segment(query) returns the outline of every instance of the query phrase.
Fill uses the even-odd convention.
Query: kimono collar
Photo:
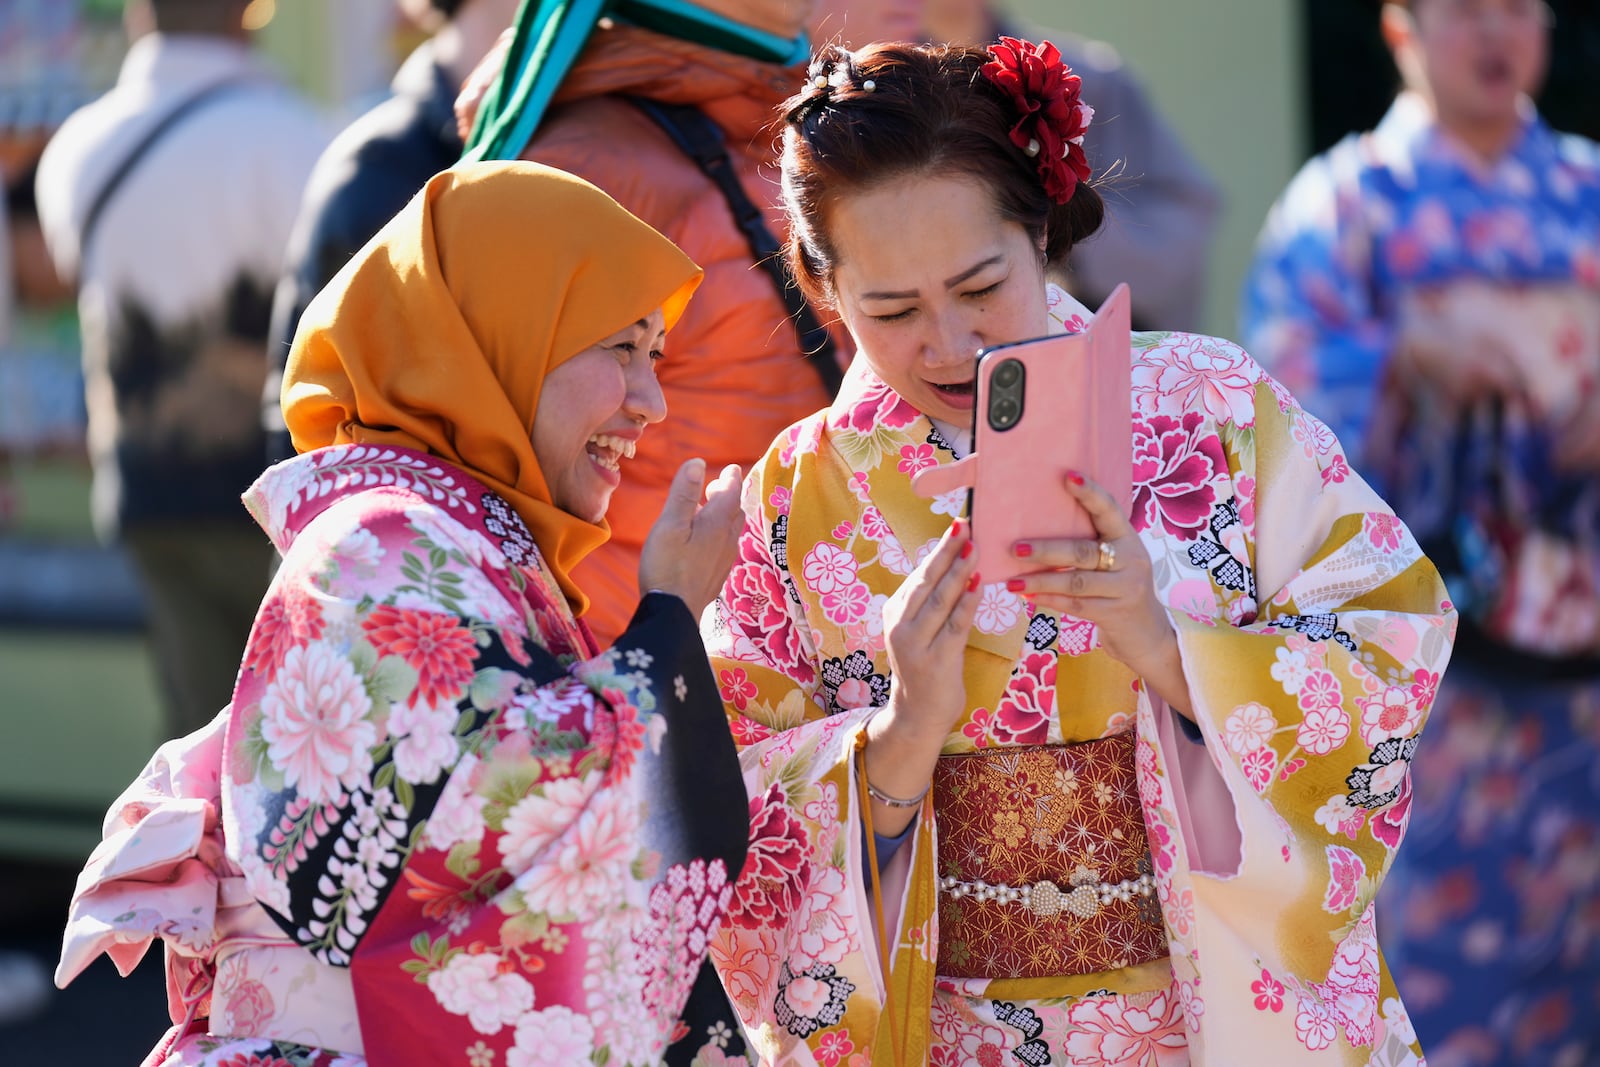
[[[1382,163],[1408,173],[1418,161],[1427,158],[1445,161],[1469,173],[1481,176],[1491,174],[1504,161],[1538,154],[1551,142],[1552,134],[1532,102],[1525,97],[1519,100],[1520,132],[1498,159],[1486,161],[1457,142],[1440,127],[1427,100],[1412,89],[1400,93],[1373,132],[1372,139]]]

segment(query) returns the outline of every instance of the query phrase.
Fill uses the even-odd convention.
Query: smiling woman
[[[586,601],[570,570],[608,535],[603,516],[634,440],[666,414],[653,368],[701,273],[678,249],[587,182],[532,163],[466,165],[440,174],[337,275],[304,315],[285,377],[284,415],[301,455],[264,473],[245,501],[284,557],[244,651],[232,703],[205,729],[166,746],[115,806],[73,902],[58,981],[68,982],[103,951],[128,970],[154,938],[166,938],[174,1028],[149,1062],[179,1067],[228,1063],[379,1064],[685,1062],[733,1020],[703,957],[745,858],[745,796],[695,619],[727,574],[739,528],[737,467],[707,486],[703,461],[686,462],[643,552],[639,609],[615,644],[602,652],[581,620]]]

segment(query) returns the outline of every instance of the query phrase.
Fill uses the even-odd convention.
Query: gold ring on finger
[[[1100,541],[1098,545],[1098,560],[1097,569],[1101,571],[1109,571],[1114,569],[1116,558],[1116,550],[1114,545],[1105,541]]]

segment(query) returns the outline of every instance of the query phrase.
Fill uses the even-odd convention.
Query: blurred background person
[[[992,0],[926,0],[924,22],[926,37],[937,43],[990,44],[1003,35],[1048,39],[1058,47],[1066,63],[1092,88],[1088,101],[1095,109],[1095,117],[1083,145],[1093,172],[1106,178],[1098,185],[1107,206],[1107,220],[1101,232],[1071,252],[1068,287],[1085,304],[1096,308],[1120,282],[1130,284],[1135,329],[1200,330],[1207,262],[1222,203],[1215,184],[1150,102],[1137,78],[1111,45],[1058,31],[1026,29],[1012,22]]]
[[[203,726],[227,700],[234,674],[232,650],[242,646],[265,584],[271,549],[240,505],[239,496],[261,471],[264,445],[258,414],[270,301],[305,180],[326,140],[320,119],[253,54],[243,22],[246,0],[128,0],[124,17],[132,43],[114,89],[69,118],[44,152],[36,185],[45,238],[60,275],[77,283],[82,328],[95,520],[102,537],[123,539],[145,586],[152,640],[173,734]]]
[[[810,37],[814,44],[835,41],[855,50],[876,42],[919,40],[923,33],[925,0],[873,0],[869,2],[854,0],[818,0],[810,21]]]
[[[391,82],[391,95],[345,128],[325,151],[313,171],[290,240],[285,270],[274,298],[268,357],[268,375],[263,397],[268,462],[278,462],[295,454],[282,419],[278,392],[290,346],[303,311],[320,289],[433,175],[457,162],[463,148],[454,112],[455,99],[467,75],[480,62],[513,19],[520,0],[399,0],[399,6],[412,21],[436,31],[407,58]]]
[[[1454,663],[1439,688],[1434,730],[1409,797],[1412,837],[1391,874],[1384,941],[1431,1065],[1581,1065],[1600,1058],[1600,597],[1600,145],[1550,129],[1529,99],[1544,80],[1551,10],[1538,0],[1393,0],[1382,8],[1382,30],[1405,86],[1374,131],[1349,137],[1302,169],[1268,217],[1241,303],[1246,344],[1351,447],[1356,469],[1376,482],[1444,571],[1462,615]]]
[[[525,5],[517,32],[536,41],[547,28],[557,43],[545,52],[497,53],[470,82],[462,101],[463,115],[477,120],[469,156],[533,159],[589,179],[685,250],[706,272],[706,284],[673,333],[673,357],[659,371],[673,418],[640,443],[610,510],[613,539],[583,562],[577,574],[594,601],[586,618],[603,644],[617,634],[631,609],[639,549],[680,461],[702,455],[711,467],[752,463],[780,430],[827,403],[839,379],[841,362],[813,312],[797,318],[796,291],[784,298],[762,261],[775,267],[783,225],[770,128],[778,106],[802,79],[814,9],[811,0],[704,0],[696,4],[635,0],[614,5],[615,18],[580,20],[559,0]],[[878,2],[848,4],[864,22]]]

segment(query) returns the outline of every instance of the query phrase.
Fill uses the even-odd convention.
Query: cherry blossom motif
[[[861,520],[861,532],[864,537],[875,542],[881,542],[891,535],[888,525],[881,513],[875,506],[869,506],[863,513]]]
[[[1406,532],[1399,518],[1395,515],[1384,513],[1367,513],[1363,520],[1363,531],[1373,546],[1389,553],[1398,551],[1406,538]]]
[[[1344,846],[1330,845],[1325,848],[1330,871],[1323,904],[1324,910],[1334,914],[1339,914],[1348,910],[1357,899],[1360,880],[1366,876],[1365,865],[1359,855]]]
[[[514,968],[502,970],[502,957],[492,952],[462,952],[455,955],[440,969],[429,973],[426,980],[427,987],[441,1007],[453,1014],[466,1016],[475,1030],[486,1035],[496,1034],[505,1026],[516,1025],[519,1019],[533,1007],[534,987]]]
[[[1199,992],[1200,980],[1180,981],[1177,986],[1184,1017],[1188,1030],[1192,1033],[1200,1033],[1200,1021],[1205,1012],[1205,1003]]]
[[[418,784],[431,784],[437,780],[441,772],[453,765],[460,752],[460,745],[455,732],[458,715],[455,706],[436,707],[424,704],[420,705],[397,704],[392,707],[388,725],[391,736],[401,738],[394,744],[393,759],[396,771],[403,779]]]
[[[1135,528],[1142,531],[1160,528],[1182,540],[1195,540],[1206,527],[1215,501],[1217,480],[1228,472],[1227,462],[1220,440],[1198,412],[1191,411],[1178,418],[1162,415],[1134,419],[1133,500],[1131,515]]]
[[[1380,694],[1357,700],[1361,710],[1360,736],[1370,748],[1392,738],[1410,736],[1421,726],[1423,711],[1416,703],[1410,687],[1387,686]]]
[[[1261,704],[1253,702],[1236,707],[1225,721],[1224,734],[1229,748],[1236,754],[1242,755],[1267,745],[1278,725],[1270,709]]]
[[[413,705],[420,701],[435,705],[456,703],[472,680],[478,650],[472,636],[457,616],[434,611],[401,608],[390,605],[378,605],[361,625],[380,656],[399,655],[418,673],[418,682],[409,699]]]
[[[773,730],[762,722],[740,715],[736,715],[729,718],[729,729],[737,746],[744,747],[755,744],[774,736]]]
[[[1301,708],[1308,711],[1339,708],[1343,702],[1342,687],[1337,677],[1330,671],[1318,668],[1309,672],[1298,691],[1298,703]]]
[[[1022,744],[1040,744],[1047,740],[1050,723],[1055,711],[1055,686],[1058,658],[1049,652],[1029,652],[1014,671],[1009,685],[1003,694],[995,713],[996,732],[1002,739]]]
[[[1147,824],[1147,835],[1154,865],[1158,873],[1164,877],[1169,876],[1176,861],[1176,847],[1174,841],[1174,835],[1166,823],[1153,821]]]
[[[1311,672],[1312,668],[1306,652],[1285,647],[1279,647],[1275,652],[1276,661],[1270,669],[1271,676],[1281,683],[1286,693],[1294,696],[1302,689]]]
[[[1343,834],[1353,841],[1357,839],[1360,829],[1365,825],[1367,814],[1364,810],[1351,805],[1347,796],[1341,794],[1329,798],[1316,812],[1314,816],[1316,822],[1331,834]]]
[[[865,472],[857,471],[851,474],[848,480],[848,484],[853,496],[860,502],[867,503],[871,500],[871,488],[869,476]]]
[[[1441,673],[1431,672],[1425,669],[1418,669],[1415,674],[1410,691],[1419,709],[1425,712],[1430,708],[1436,698]]]
[[[598,792],[563,834],[515,881],[531,911],[557,916],[593,916],[615,908],[622,896],[622,887],[629,875],[630,865],[638,849],[639,808],[617,789]]]
[[[1026,608],[1025,600],[998,583],[991,583],[984,586],[975,617],[975,625],[979,632],[987,634],[1004,634],[1016,625]]]
[[[1350,734],[1350,717],[1341,707],[1335,706],[1308,711],[1297,731],[1297,743],[1309,753],[1316,756],[1325,756],[1345,744]]]
[[[909,477],[937,465],[933,445],[925,444],[905,444],[900,450],[900,457],[897,467],[899,472]]]
[[[845,1030],[823,1033],[818,1041],[817,1057],[825,1067],[835,1067],[856,1049]]]
[[[831,593],[856,583],[857,579],[858,564],[853,555],[838,546],[819,541],[804,558],[802,573],[809,587],[819,595]]]
[[[1253,426],[1255,386],[1262,376],[1261,370],[1243,350],[1234,344],[1199,335],[1177,335],[1170,342],[1146,352],[1133,368],[1133,392],[1140,411],[1148,415],[1171,410],[1202,411],[1218,425]]]
[[[564,1006],[554,1006],[538,1011],[530,1012],[516,1024],[515,1045],[507,1051],[506,1067],[562,1067],[590,1062],[594,1051],[595,1033],[589,1018]]]
[[[1321,479],[1324,486],[1339,484],[1347,480],[1351,472],[1345,457],[1341,454],[1335,454],[1321,471]]]
[[[759,694],[759,688],[748,676],[747,672],[741,668],[735,667],[721,670],[718,674],[719,690],[725,702],[731,704],[738,712],[743,712],[751,701]]]
[[[1258,1011],[1278,1013],[1283,1010],[1285,989],[1283,983],[1274,978],[1268,970],[1263,968],[1259,979],[1251,983],[1251,991],[1255,996],[1254,1006]]]
[[[860,622],[865,618],[873,597],[870,588],[863,582],[858,580],[846,585],[840,586],[820,596],[824,616],[839,626],[848,626]]]
[[[1332,1045],[1337,1036],[1337,1027],[1332,1014],[1326,1006],[1307,994],[1297,998],[1295,1026],[1297,1037],[1305,1047],[1312,1051],[1319,1051]]]
[[[1404,1005],[1397,997],[1390,997],[1383,1000],[1382,1007],[1382,1017],[1385,1024],[1386,1032],[1396,1037],[1404,1044],[1410,1044],[1416,1041],[1415,1030]]]
[[[1243,754],[1240,760],[1240,765],[1247,779],[1258,794],[1264,794],[1267,788],[1271,784],[1278,765],[1278,754],[1269,747],[1260,747]]]
[[[593,775],[581,779],[572,777],[559,778],[543,784],[541,793],[531,793],[516,802],[508,811],[503,822],[503,833],[498,842],[503,864],[514,878],[529,869],[536,857],[571,825],[592,795],[598,783]]]
[[[768,502],[778,515],[789,515],[792,499],[792,489],[785,485],[777,485],[771,491]]]
[[[291,648],[320,639],[325,628],[320,606],[315,599],[293,593],[274,593],[261,607],[249,639],[244,659],[244,668],[267,674],[277,671]]]
[[[962,728],[962,734],[971,740],[976,748],[983,749],[999,739],[995,731],[995,716],[992,710],[985,708],[977,708],[971,714],[969,720]]]
[[[1065,1050],[1073,1062],[1103,1064],[1107,1067],[1178,1067],[1188,1062],[1188,1042],[1178,996],[1164,990],[1157,993],[1133,996],[1098,996],[1079,999],[1067,1010],[1072,1029],[1065,1042]]]
[[[267,756],[272,766],[283,773],[285,784],[295,789],[301,798],[313,804],[325,803],[365,782],[372,768],[371,748],[376,742],[376,727],[366,717],[372,705],[363,682],[346,658],[329,645],[318,642],[291,649],[261,701],[261,736],[267,743]]]
[[[810,848],[805,826],[787,807],[787,798],[781,784],[774,783],[765,793],[750,800],[751,834],[745,867],[736,885],[728,916],[731,923],[746,929],[759,929],[783,916],[792,915],[799,909],[814,869],[810,859]]]

